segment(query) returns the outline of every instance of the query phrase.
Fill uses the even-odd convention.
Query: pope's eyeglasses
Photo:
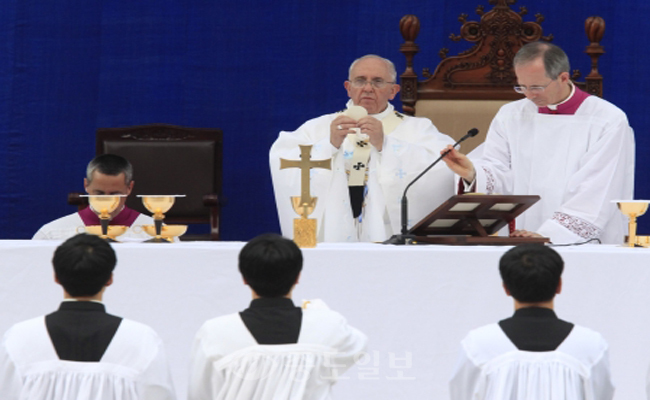
[[[377,89],[381,89],[386,87],[386,86],[390,84],[394,84],[396,82],[388,82],[382,79],[373,79],[369,81],[363,78],[357,78],[355,79],[350,81],[352,86],[356,88],[362,88],[366,86],[366,84],[370,84],[373,87]]]

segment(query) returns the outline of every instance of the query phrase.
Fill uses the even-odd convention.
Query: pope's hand
[[[330,141],[332,145],[338,149],[341,145],[348,134],[354,132],[350,130],[358,125],[355,120],[351,118],[344,115],[341,115],[332,121],[330,125]]]
[[[449,145],[441,151],[441,154],[448,150],[450,150],[449,154],[442,159],[452,171],[464,179],[467,183],[474,181],[475,177],[475,170],[472,162],[465,155],[461,153],[455,148],[451,145]]]
[[[359,120],[356,127],[360,128],[361,133],[369,135],[369,140],[372,146],[374,146],[378,151],[382,151],[383,147],[384,135],[382,122],[377,119],[371,116],[367,116],[360,119]]]

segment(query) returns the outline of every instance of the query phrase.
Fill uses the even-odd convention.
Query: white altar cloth
[[[415,246],[401,247],[372,244],[338,244],[332,243],[305,250],[305,266],[293,299],[299,304],[302,299],[321,298],[333,309],[342,313],[350,323],[369,336],[368,354],[333,387],[334,399],[412,400],[448,398],[448,381],[456,361],[460,341],[470,329],[508,317],[513,313],[512,300],[504,295],[498,273],[498,259],[507,248],[493,247]],[[115,245],[118,257],[114,283],[106,292],[104,299],[108,312],[148,324],[157,331],[165,343],[179,399],[185,399],[190,349],[194,334],[206,319],[244,309],[250,301],[250,293],[241,280],[236,264],[241,242],[186,242],[170,244],[121,243]],[[557,247],[566,262],[563,290],[556,300],[556,310],[560,318],[591,328],[603,334],[610,344],[611,367],[618,400],[645,399],[645,380],[650,362],[650,286],[650,249],[632,249],[608,246]],[[62,297],[62,290],[53,281],[50,261],[58,241],[0,241],[0,305],[0,331],[4,331],[16,322],[54,311]]]

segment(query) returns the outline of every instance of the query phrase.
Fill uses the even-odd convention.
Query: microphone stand
[[[416,236],[408,233],[408,200],[406,195],[409,188],[425,174],[445,157],[451,150],[451,148],[442,153],[440,157],[431,164],[406,186],[401,199],[401,234],[393,235],[387,240],[382,243],[384,244],[411,244]],[[479,132],[477,128],[472,128],[459,140],[452,146],[454,148],[468,138],[476,136]]]

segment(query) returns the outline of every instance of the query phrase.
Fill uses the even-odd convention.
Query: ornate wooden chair
[[[463,39],[474,44],[471,48],[455,56],[447,57],[448,49],[444,48],[438,53],[442,59],[432,74],[424,67],[421,81],[414,69],[414,55],[419,52],[419,47],[415,42],[420,30],[420,20],[414,15],[405,15],[400,22],[400,31],[405,41],[399,49],[406,56],[406,68],[400,79],[403,110],[406,114],[430,118],[440,131],[448,134],[457,140],[471,128],[476,127],[480,130],[479,136],[463,145],[463,152],[467,153],[484,140],[490,123],[499,108],[506,103],[523,97],[512,89],[516,82],[512,61],[518,49],[527,43],[540,40],[552,41],[553,35],[544,35],[540,24],[545,20],[541,14],[535,14],[536,21],[524,21],[522,17],[527,14],[527,8],[521,7],[518,13],[509,8],[517,0],[488,0],[495,7],[486,13],[480,4],[475,13],[480,16],[480,21],[469,21],[464,13],[458,18],[461,23],[460,36],[453,34],[449,38],[457,42]],[[604,52],[600,42],[604,33],[605,24],[602,18],[595,16],[588,18],[585,23],[586,33],[590,42],[585,51],[591,59],[591,71],[584,82],[577,82],[581,72],[574,70],[571,77],[577,85],[588,92],[602,97],[602,77],[598,71],[598,59]]]
[[[191,128],[162,124],[145,125],[120,128],[99,128],[96,134],[96,154],[112,153],[125,157],[133,164],[135,185],[133,192],[127,201],[128,206],[142,213],[150,214],[144,207],[138,194],[185,194],[186,198],[178,198],[172,208],[166,215],[165,222],[169,224],[210,224],[209,238],[191,237],[195,239],[220,240],[219,224],[220,216],[222,177],[222,131],[218,129]],[[85,206],[77,194],[71,193],[68,202],[81,208]]]

